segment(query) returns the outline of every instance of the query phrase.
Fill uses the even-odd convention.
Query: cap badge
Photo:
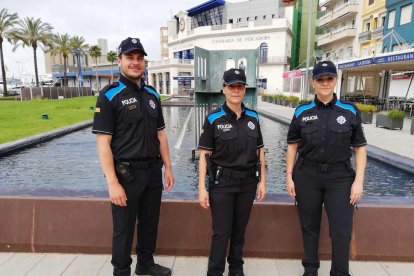
[[[153,100],[152,99],[149,101],[149,105],[154,109],[156,108],[156,106]]]
[[[342,123],[343,125],[346,121],[345,117],[341,116],[340,116],[338,117],[337,118],[337,122],[342,125]]]
[[[255,129],[255,124],[250,121],[248,123],[248,127],[253,130]]]
[[[130,41],[135,44],[137,43],[137,40],[135,38]]]
[[[234,73],[236,74],[240,74],[240,71],[239,70],[235,70]]]
[[[322,63],[322,67],[323,66],[325,67],[329,65],[326,63]]]

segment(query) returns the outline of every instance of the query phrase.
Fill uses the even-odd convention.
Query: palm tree
[[[113,81],[113,70],[112,72],[114,62],[117,58],[118,56],[117,52],[113,51],[109,51],[107,55],[107,59],[110,63],[111,61],[111,84]]]
[[[14,25],[18,22],[18,17],[17,13],[9,14],[7,9],[3,8],[0,12],[0,58],[2,75],[3,83],[3,90],[4,96],[8,95],[7,89],[6,76],[2,44],[5,37],[8,41],[10,41],[13,30]]]
[[[63,86],[67,86],[67,62],[69,54],[72,52],[71,38],[70,38],[69,34],[65,33],[66,34],[59,34],[60,33],[53,35],[53,36],[50,47],[47,51],[51,53],[51,55],[61,55],[63,58],[64,73],[63,82]]]
[[[38,71],[37,60],[37,56],[36,52],[38,47],[41,47],[43,50],[45,46],[49,46],[53,36],[52,32],[53,28],[49,23],[42,22],[40,18],[36,19],[32,17],[26,17],[18,22],[19,27],[12,33],[14,45],[13,52],[18,46],[27,47],[33,47],[34,64],[36,84],[37,88],[39,85]]]
[[[79,71],[81,68],[81,55],[88,51],[89,47],[89,45],[85,43],[85,38],[84,40],[83,36],[73,36],[71,39],[71,45],[73,53],[76,58],[77,61],[76,61]],[[79,76],[81,73],[82,72],[78,72]]]
[[[89,49],[89,53],[92,58],[95,58],[96,66],[96,84],[97,90],[99,90],[98,75],[97,69],[98,63],[98,59],[101,55],[101,49],[100,47],[96,45],[92,45]]]

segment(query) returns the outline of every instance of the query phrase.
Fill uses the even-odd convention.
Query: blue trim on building
[[[110,101],[119,93],[127,86],[119,80],[119,85],[116,87],[111,88],[105,93],[105,97]]]
[[[353,105],[352,104],[344,103],[337,99],[336,103],[334,104],[337,106],[344,109],[349,110],[355,114],[357,113],[357,111]]]
[[[259,115],[255,112],[250,110],[246,110],[245,113],[246,115],[256,118],[257,121],[259,121]]]
[[[190,17],[204,12],[214,8],[225,4],[225,1],[223,0],[210,0],[210,1],[203,3],[197,6],[187,10],[188,14]]]
[[[147,86],[143,87],[149,92],[154,95],[155,95],[159,100],[160,96],[152,87]]]
[[[82,71],[81,74],[84,77],[90,76],[94,76],[96,75],[96,71],[94,70],[90,70],[88,71]],[[104,69],[106,70],[98,70],[98,76],[101,75],[111,75],[111,70]],[[54,78],[63,78],[64,74],[62,73],[55,73],[51,75]],[[75,77],[77,76],[77,72],[67,72],[67,77]],[[116,75],[120,75],[120,71],[118,67],[117,69],[112,70],[112,74]]]
[[[312,108],[315,106],[315,102],[313,100],[311,103],[305,104],[301,106],[300,106],[296,109],[294,114],[296,118],[303,112]]]
[[[214,113],[209,115],[208,118],[207,118],[211,125],[216,119],[217,119],[221,117],[226,115],[226,114],[222,107],[220,110]]]

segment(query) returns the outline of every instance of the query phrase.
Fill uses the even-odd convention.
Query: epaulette
[[[294,116],[297,118],[301,113],[314,107],[315,106],[315,102],[313,101],[309,103],[305,103],[300,105],[295,109]]]
[[[115,82],[106,86],[102,89],[101,94],[102,92],[109,101],[110,101],[127,86],[121,82]]]
[[[212,124],[215,120],[221,117],[226,115],[226,114],[223,108],[221,107],[211,112],[207,117],[208,121]]]
[[[160,99],[160,95],[159,94],[155,89],[155,88],[149,85],[145,85],[144,88],[146,90],[150,93],[154,95],[159,99]]]
[[[351,102],[338,99],[337,99],[335,103],[335,105],[343,109],[349,110],[350,111],[355,114],[357,113],[357,108],[354,103]]]
[[[245,114],[251,117],[257,118],[256,119],[258,122],[259,120],[259,115],[256,111],[245,107]]]

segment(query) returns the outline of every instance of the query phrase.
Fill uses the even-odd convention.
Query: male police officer
[[[164,131],[165,126],[158,93],[151,87],[145,84],[142,78],[145,67],[144,57],[146,53],[138,38],[128,38],[120,43],[118,62],[122,74],[119,81],[104,88],[100,93],[97,101],[92,132],[97,134],[97,146],[100,163],[106,178],[111,201],[113,221],[113,238],[112,261],[114,268],[114,275],[130,275],[131,271],[130,267],[132,260],[130,256],[136,220],[138,218],[137,228],[138,232],[136,252],[138,259],[135,273],[139,275],[171,275],[170,269],[154,263],[153,254],[155,250],[162,189],[162,164],[165,164],[165,187],[168,192],[174,184],[174,179],[171,167],[167,137]]]
[[[312,81],[316,94],[313,102],[299,106],[295,111],[287,136],[288,147],[286,159],[286,187],[289,194],[297,199],[298,209],[302,232],[305,256],[302,262],[305,276],[317,276],[319,265],[318,247],[322,208],[323,204],[329,220],[329,231],[332,242],[332,260],[330,276],[349,276],[349,252],[352,228],[353,206],[360,199],[363,189],[363,181],[366,162],[366,140],[362,129],[360,113],[354,104],[337,99],[334,91],[337,81],[337,71],[335,65],[330,61],[321,61],[313,69]],[[356,169],[352,168],[350,160],[352,155],[351,146],[354,150]],[[295,164],[297,152],[298,156]]]

